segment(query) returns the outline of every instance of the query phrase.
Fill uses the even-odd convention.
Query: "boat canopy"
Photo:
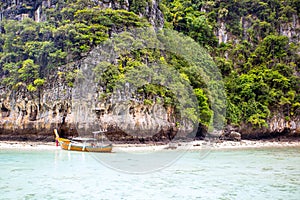
[[[78,137],[74,137],[76,138],[72,138],[72,140],[77,141],[96,141],[96,139],[94,138],[88,138]]]
[[[94,134],[98,134],[108,132],[105,130],[102,131],[102,130],[98,131],[91,132]]]

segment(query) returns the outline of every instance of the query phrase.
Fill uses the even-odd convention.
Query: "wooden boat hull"
[[[57,138],[57,139],[59,143],[59,144],[66,143],[70,143],[71,141],[71,140],[63,138]]]
[[[101,146],[97,145],[91,145],[94,144],[94,139],[92,138],[92,143],[81,142],[77,142],[73,140],[66,139],[64,138],[60,138],[60,137],[57,130],[55,129],[54,128],[54,133],[56,137],[56,139],[60,145],[62,149],[72,151],[92,152],[99,152],[108,153],[112,151],[112,145]],[[80,139],[86,141],[90,140],[90,138],[86,139],[82,138]]]
[[[61,144],[61,148],[65,150],[73,151],[90,152],[95,152],[110,153],[112,150],[112,145],[102,146],[85,146],[81,144],[75,144],[71,142],[62,142]]]

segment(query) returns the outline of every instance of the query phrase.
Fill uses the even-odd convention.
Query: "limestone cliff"
[[[72,111],[72,89],[64,79],[56,73],[52,73],[45,85],[34,92],[28,92],[25,87],[21,87],[16,91],[9,90],[4,87],[0,87],[0,139],[25,140],[54,140],[53,129],[57,127],[63,136],[78,135],[76,127],[74,114]],[[177,132],[176,121],[174,118],[174,110],[170,107],[166,108],[158,104],[150,104],[146,105],[136,100],[123,105],[113,107],[112,98],[99,105],[94,110],[99,117],[105,124],[109,119],[122,113],[128,114],[129,118],[128,124],[124,124],[114,126],[110,125],[102,128],[107,129],[110,139],[115,140],[122,139],[126,141],[130,141],[136,139],[132,136],[128,135],[122,130],[127,129],[132,129],[136,126],[141,130],[153,131],[152,139],[157,141],[172,138]],[[57,0],[3,0],[0,4],[0,21],[7,19],[22,20],[26,18],[31,18],[38,22],[47,20],[47,9],[53,9],[59,7],[63,1]],[[299,136],[300,132],[300,118],[296,112],[294,118],[287,118],[280,112],[274,112],[272,117],[269,118],[267,127],[256,128],[249,124],[243,124],[236,128],[229,127],[227,131],[235,130],[241,132],[243,138],[256,138],[282,136]],[[98,5],[102,8],[123,9],[129,11],[133,11],[141,17],[145,17],[157,29],[162,28],[164,24],[164,19],[159,8],[159,1],[155,0],[141,1],[145,4],[137,4],[138,0],[93,0],[94,4]],[[228,30],[229,21],[225,18],[229,11],[225,9],[219,12],[217,18],[218,27],[215,31],[215,35],[218,37],[219,43],[226,43],[230,41],[238,43],[251,37],[250,33],[255,34],[258,30],[250,31],[256,19],[256,15],[243,16],[239,18],[239,26],[241,29],[241,38],[239,38]],[[280,24],[277,28],[280,34],[288,36],[291,41],[299,43],[300,27],[299,15],[293,14],[291,20]],[[80,68],[81,61],[72,64],[68,67],[63,67],[64,70]],[[205,12],[211,8],[203,7],[201,11]],[[205,132],[205,128],[199,128],[201,133]],[[1,25],[0,32],[3,32]]]
[[[21,86],[16,90],[11,90],[2,86],[0,89],[0,139],[21,140],[54,140],[53,129],[57,128],[63,137],[74,135],[78,135],[76,128],[75,119],[72,110],[72,89],[63,77],[56,72],[52,72],[47,79],[46,84],[41,87],[36,91],[29,92],[25,86]],[[31,18],[38,22],[47,20],[47,9],[58,9],[64,2],[57,0],[39,0],[35,1],[27,0],[5,0],[0,3],[0,22],[4,19],[23,20],[27,18]],[[162,28],[163,24],[163,17],[156,0],[151,1],[147,1],[145,5],[140,5],[136,6],[137,2],[130,0],[119,1],[117,0],[93,1],[94,6],[99,6],[104,9],[108,8],[115,9],[121,9],[130,11],[134,11],[141,17],[146,17],[151,24],[157,29]],[[128,105],[125,109],[129,112],[132,119],[140,118],[145,119],[146,110],[152,113],[152,106],[139,105],[139,106]],[[111,139],[122,138],[126,140],[133,140],[133,136],[128,136],[118,127],[109,126],[104,128],[108,129]],[[169,137],[174,127],[173,127],[158,127],[156,133],[161,133],[160,136],[153,136],[158,140],[163,136],[164,138]],[[80,67],[81,61],[61,67],[60,74],[63,74],[69,70],[73,70]],[[149,122],[146,126],[151,126],[155,123]],[[111,114],[106,109],[106,114]]]
[[[0,117],[0,139],[19,140],[53,140],[53,129],[56,128],[60,130],[64,136],[76,134],[76,130],[72,123],[71,110],[71,88],[57,76],[52,77],[53,82],[49,82],[41,89],[37,92],[31,93],[27,92],[25,88],[18,91],[19,92],[8,90],[5,88],[0,88],[0,106],[1,110]]]
[[[247,40],[251,37],[250,32],[254,29],[254,32],[256,32],[256,37],[260,37],[262,36],[258,33],[265,31],[263,30],[259,30],[259,28],[255,28],[255,23],[257,23],[257,18],[254,14],[254,16],[250,15],[251,16],[244,16],[240,17],[239,27],[240,27],[242,33],[242,37],[240,38],[239,38],[228,30],[228,21],[224,19],[220,18],[218,21],[218,27],[215,32],[215,34],[218,38],[219,44],[224,43],[228,43],[226,42],[232,41],[236,43],[240,42],[243,40]],[[300,19],[298,15],[294,13],[290,21],[285,22],[281,23],[280,24],[277,28],[277,32],[281,35],[287,36],[291,42],[299,43],[300,41]]]

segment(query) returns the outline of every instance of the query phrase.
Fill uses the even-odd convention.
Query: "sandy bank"
[[[210,141],[198,140],[200,141],[184,142],[180,142],[167,144],[163,145],[145,144],[118,144],[114,145],[113,152],[126,151],[148,151],[171,150],[188,150],[195,151],[193,150],[211,149],[215,150],[222,149],[233,149],[256,148],[270,148],[274,147],[278,148],[291,147],[300,147],[300,140],[282,141],[260,140],[256,141],[248,140],[236,141],[238,142],[232,141]],[[16,149],[23,150],[21,149],[32,150],[56,150],[61,148],[55,145],[55,142],[30,142],[8,141],[0,141],[0,149]]]
[[[23,150],[21,149],[28,150],[51,150],[60,149],[60,147],[55,146],[55,142],[29,142],[11,141],[0,141],[0,149],[16,149]]]

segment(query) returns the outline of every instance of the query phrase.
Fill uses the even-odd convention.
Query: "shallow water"
[[[231,150],[223,150],[211,151],[204,159],[198,151],[186,153],[172,165],[160,171],[141,175],[128,174],[115,171],[102,165],[94,157],[87,153],[62,151],[63,150],[46,150],[42,151],[34,150],[0,150],[0,199],[71,199],[75,198],[86,199],[203,199],[300,199],[300,148],[284,148],[274,149],[269,148],[265,149]],[[103,154],[103,156],[114,156],[114,154]],[[126,165],[126,159],[122,159],[123,164]],[[131,156],[124,153],[124,157],[129,156],[128,161]]]

